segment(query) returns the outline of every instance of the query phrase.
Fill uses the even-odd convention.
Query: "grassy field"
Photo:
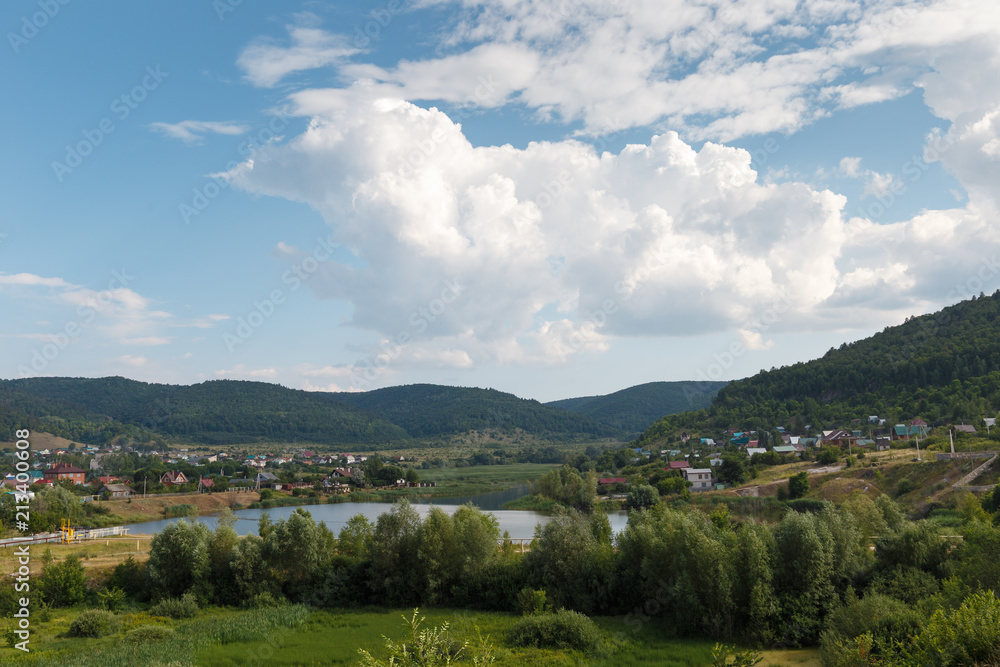
[[[33,574],[41,573],[43,556],[47,549],[53,555],[53,562],[61,562],[71,555],[77,555],[85,569],[102,570],[110,570],[130,555],[141,561],[147,559],[153,535],[136,535],[123,538],[114,537],[72,544],[55,544],[33,545],[30,548],[31,559],[29,567]],[[8,573],[17,569],[17,558],[14,547],[0,548],[0,572]]]
[[[104,667],[164,664],[227,667],[239,665],[358,665],[360,647],[378,658],[385,659],[384,636],[398,642],[404,638],[403,616],[409,617],[413,610],[329,610],[309,611],[299,606],[277,610],[246,611],[216,608],[203,609],[194,620],[176,621],[135,611],[119,615],[122,625],[117,633],[101,638],[69,638],[66,633],[79,610],[57,610],[46,620],[33,617],[31,654],[26,656],[9,648],[0,648],[0,664],[12,665]],[[419,612],[426,617],[424,629],[448,624],[450,637],[459,643],[477,638],[477,629],[493,646],[498,665],[518,664],[564,666],[589,665],[596,666],[657,665],[667,667],[692,667],[711,664],[712,641],[671,639],[666,629],[653,620],[636,631],[626,625],[621,617],[595,617],[606,640],[605,648],[596,654],[542,649],[511,648],[505,644],[506,633],[519,617],[509,614],[448,609],[429,609]],[[129,645],[123,642],[124,632],[141,625],[161,625],[173,629],[177,636],[166,644]],[[819,667],[816,650],[764,652],[764,667]],[[457,664],[472,664],[467,659]]]
[[[421,481],[433,481],[437,486],[430,490],[437,495],[472,495],[503,490],[527,483],[560,466],[556,464],[512,464],[506,465],[484,466],[428,469],[419,471]]]

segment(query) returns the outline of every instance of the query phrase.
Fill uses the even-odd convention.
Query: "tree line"
[[[721,507],[707,514],[697,509],[676,510],[664,504],[631,512],[625,531],[613,536],[606,514],[561,510],[547,523],[537,527],[531,549],[523,555],[501,535],[495,517],[467,504],[450,515],[435,507],[424,519],[404,500],[372,522],[358,514],[336,535],[300,507],[287,519],[274,522],[262,515],[257,535],[237,536],[231,514],[212,531],[200,523],[179,521],[155,536],[147,564],[129,560],[119,565],[100,591],[144,604],[186,597],[200,605],[270,606],[284,600],[321,607],[440,605],[512,612],[541,595],[552,605],[586,614],[624,615],[626,627],[637,630],[652,622],[675,635],[745,642],[762,646],[821,646],[825,664],[850,664],[851,656],[868,655],[869,664],[965,664],[945,661],[930,649],[957,650],[957,638],[980,627],[954,629],[955,619],[996,618],[1000,605],[992,591],[1000,590],[1000,494],[993,492],[980,501],[970,495],[961,502],[963,540],[943,539],[930,524],[909,522],[889,497],[854,496],[838,508],[823,502],[810,504],[811,511],[789,511],[773,525],[735,520]],[[57,605],[80,596],[70,565],[48,568],[42,577],[46,603]],[[1000,651],[1000,624],[978,640],[984,651]],[[82,594],[96,603],[98,589]]]

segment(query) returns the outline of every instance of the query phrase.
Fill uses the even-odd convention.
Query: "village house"
[[[851,432],[841,429],[823,431],[820,440],[822,446],[837,446],[843,449],[846,449],[853,445],[858,437]]]
[[[672,470],[679,470],[690,467],[689,462],[685,460],[681,461],[672,461],[668,463],[668,466],[663,469],[669,471]]]
[[[691,483],[691,490],[696,491],[709,490],[713,488],[712,470],[708,468],[687,468],[681,470],[685,480]]]
[[[166,486],[171,486],[185,484],[189,481],[185,474],[181,471],[167,471],[160,478],[160,483]]]
[[[125,484],[115,484],[105,484],[101,491],[102,494],[108,494],[111,499],[128,498],[135,496],[133,489]]]
[[[68,479],[75,484],[85,484],[86,471],[80,468],[64,463],[57,463],[43,473],[43,479],[50,484],[62,479]]]

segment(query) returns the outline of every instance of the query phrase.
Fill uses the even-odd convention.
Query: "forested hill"
[[[522,430],[529,433],[552,437],[583,435],[602,437],[616,437],[624,435],[622,429],[612,427],[587,417],[544,405],[534,400],[523,399],[511,394],[491,389],[469,388],[424,384],[415,384],[379,389],[367,392],[330,394],[332,398],[399,425],[414,437],[442,436],[476,430],[491,429],[507,431]]]
[[[187,386],[145,383],[119,377],[97,378],[33,378],[0,382],[0,437],[9,437],[15,427],[42,430],[87,444],[106,442],[119,435],[129,434],[142,440],[164,436],[208,444],[260,441],[293,441],[371,444],[396,443],[408,440],[406,430],[349,406],[327,400],[317,394],[261,382],[222,380]]]
[[[621,436],[623,432],[586,418],[493,390],[416,385],[348,395],[301,391],[263,382],[221,380],[186,386],[144,383],[119,377],[97,378],[36,378],[0,381],[0,440],[11,440],[16,428],[46,431],[78,442],[102,444],[124,434],[142,442],[161,439],[208,444],[263,442],[302,442],[368,445],[400,445],[421,437],[454,435],[473,429],[520,430],[543,437]]]
[[[672,382],[654,382],[633,386],[607,395],[571,398],[550,402],[545,405],[584,415],[609,426],[637,436],[663,416],[709,407],[715,394],[728,382],[714,382],[676,381]]]
[[[984,416],[995,416],[1000,408],[1000,290],[993,294],[964,301],[933,314],[908,319],[904,324],[886,329],[872,337],[832,349],[820,359],[768,371],[730,384],[719,391],[709,409],[666,417],[649,428],[639,441],[655,440],[673,433],[678,429],[762,429],[808,423],[817,427],[846,425],[852,420],[876,414],[893,422],[918,416],[931,423],[946,421],[977,423]]]

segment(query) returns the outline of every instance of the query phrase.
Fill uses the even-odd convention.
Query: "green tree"
[[[788,481],[788,492],[790,500],[804,497],[809,491],[810,485],[807,472],[804,471],[791,476]]]
[[[637,484],[632,486],[626,498],[625,503],[626,508],[632,510],[639,510],[648,508],[659,502],[659,494],[656,488],[648,484]]]
[[[48,563],[44,565],[40,583],[43,597],[47,604],[53,607],[70,607],[83,603],[87,598],[89,593],[83,567],[77,555],[71,554],[61,563]]]
[[[421,579],[419,552],[421,522],[417,513],[404,498],[394,503],[391,509],[378,517],[369,553],[370,559],[370,583],[380,602],[393,605],[407,605],[418,601],[423,589]]]
[[[187,520],[181,520],[170,524],[153,538],[147,567],[151,584],[156,594],[169,597],[181,597],[185,592],[193,591],[204,596],[204,589],[210,571],[209,548],[213,535],[204,524]]]
[[[732,485],[738,485],[746,482],[749,478],[749,473],[746,456],[742,453],[726,452],[721,456],[722,462],[717,470],[718,477],[722,482]]]
[[[338,535],[337,550],[342,555],[358,559],[363,558],[367,553],[373,537],[374,527],[370,521],[362,514],[356,514],[349,519]]]

